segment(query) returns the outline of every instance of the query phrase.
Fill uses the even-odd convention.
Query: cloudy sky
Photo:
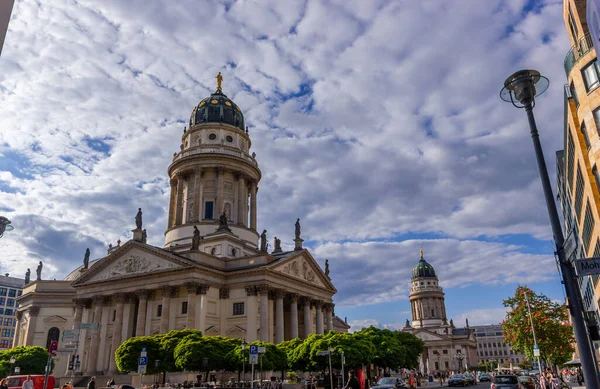
[[[283,240],[284,249],[292,247],[295,218],[302,218],[303,239],[321,264],[328,258],[336,288],[336,313],[355,325],[399,325],[409,318],[408,283],[421,246],[445,288],[448,316],[460,325],[467,316],[472,324],[499,322],[503,316],[502,302],[520,282],[559,300],[563,296],[552,253],[551,234],[524,112],[502,102],[497,95],[506,77],[520,68],[535,68],[550,79],[551,87],[537,100],[536,113],[549,168],[555,172],[555,151],[562,148],[564,57],[570,46],[562,17],[562,0],[278,1],[50,1],[16,0],[0,62],[0,213],[12,220],[15,230],[0,238],[0,272],[19,276],[43,259],[45,278],[61,278],[81,263],[86,246],[95,258],[105,255],[108,244],[129,238],[137,208],[142,206],[150,243],[162,247],[167,219],[168,186],[167,169],[193,107],[215,89],[215,74],[222,71],[224,92],[243,109],[263,176],[260,183],[258,227]]]

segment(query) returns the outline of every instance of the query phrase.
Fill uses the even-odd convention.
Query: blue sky
[[[560,0],[348,1],[206,1],[201,8],[193,1],[70,1],[60,2],[16,1],[0,63],[0,212],[11,219],[16,229],[0,239],[0,272],[18,276],[43,259],[45,278],[61,278],[81,262],[87,246],[95,259],[104,255],[109,244],[128,239],[137,208],[142,206],[150,244],[163,245],[168,196],[167,169],[193,107],[215,89],[214,75],[222,71],[224,92],[243,109],[263,177],[259,185],[259,230],[266,228],[271,236],[281,236],[283,249],[293,247],[293,223],[301,217],[305,242],[322,266],[328,258],[336,288],[336,314],[349,320],[355,329],[362,325],[399,326],[409,317],[408,284],[421,246],[446,292],[447,315],[458,324],[468,317],[471,324],[497,323],[503,316],[502,300],[523,283],[558,300],[563,297],[551,248],[551,233],[524,113],[502,102],[497,95],[506,77],[520,68],[535,68],[551,79],[550,89],[537,100],[536,113],[549,168],[554,173],[554,152],[562,147],[563,59],[569,48]]]

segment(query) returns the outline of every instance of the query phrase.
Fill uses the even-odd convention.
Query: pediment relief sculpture
[[[101,280],[136,274],[145,273],[169,269],[178,267],[176,264],[156,258],[146,258],[145,256],[132,254],[118,260],[107,268],[100,271],[98,275],[92,278],[92,280]]]

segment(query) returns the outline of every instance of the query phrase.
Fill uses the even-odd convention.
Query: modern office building
[[[7,273],[3,276],[0,276],[0,350],[7,349],[13,347],[13,340],[16,324],[16,313],[18,305],[16,301],[17,297],[21,296],[24,283],[24,280],[19,278],[11,277]]]
[[[510,345],[504,343],[503,331],[500,324],[495,324],[491,325],[487,325],[473,326],[472,329],[475,330],[477,345],[477,353],[478,363],[496,361],[501,365],[506,363],[510,363],[515,366],[523,361],[527,357],[523,354],[520,354],[511,349]]]

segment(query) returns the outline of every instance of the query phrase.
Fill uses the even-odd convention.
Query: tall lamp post
[[[548,87],[549,83],[548,79],[535,70],[520,70],[507,78],[500,93],[502,100],[510,102],[517,108],[524,108],[527,114],[531,136],[533,143],[548,212],[554,237],[556,243],[559,262],[568,301],[568,306],[573,323],[575,338],[579,349],[583,371],[587,381],[587,389],[600,389],[600,385],[584,320],[580,292],[577,286],[573,267],[566,257],[564,249],[564,238],[544,157],[533,112],[535,104],[535,97],[543,93]]]
[[[534,325],[533,322],[529,300],[526,292],[525,291],[524,295],[527,307],[532,331],[533,339],[535,347],[538,347],[536,338]],[[538,353],[537,357],[538,367],[541,375],[542,370],[541,366],[540,357]]]
[[[244,338],[241,344],[242,353],[243,367],[243,376],[242,380],[245,384],[245,351],[247,344],[245,338]]]
[[[14,365],[16,361],[15,357],[13,356],[12,355],[10,359],[11,369],[11,375],[14,374]]]

